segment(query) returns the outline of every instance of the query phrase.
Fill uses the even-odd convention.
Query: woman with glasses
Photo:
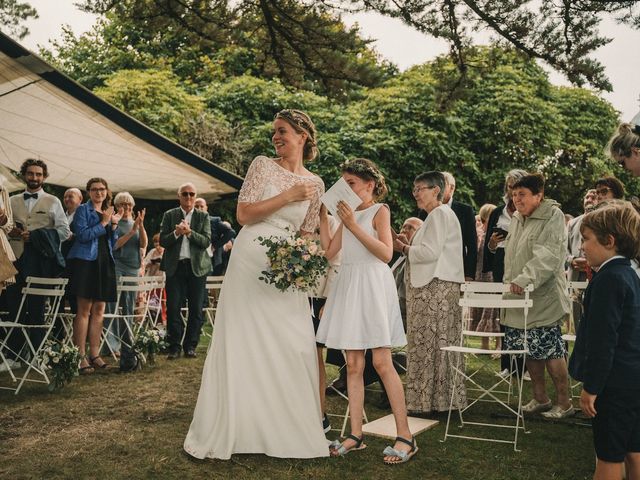
[[[112,251],[117,239],[117,224],[121,217],[111,204],[111,193],[105,180],[101,178],[92,178],[87,183],[86,188],[89,193],[89,200],[77,208],[71,226],[75,241],[67,256],[70,274],[69,291],[77,297],[77,311],[73,328],[73,342],[77,346],[82,357],[80,367],[80,374],[93,373],[95,369],[102,371],[107,370],[107,364],[101,359],[99,350],[106,302],[114,302],[116,298],[116,280],[115,265]],[[87,336],[89,341],[89,358],[85,355]]]
[[[453,391],[455,405],[466,405],[466,390],[461,377],[454,383],[448,355],[439,348],[458,342],[461,334],[462,324],[462,312],[458,302],[460,297],[460,284],[465,282],[462,252],[462,236],[459,222],[455,214],[448,205],[442,203],[445,187],[445,178],[442,173],[432,171],[418,175],[414,181],[413,195],[419,208],[426,211],[428,216],[413,237],[410,244],[403,243],[401,237],[394,240],[394,248],[407,256],[408,265],[405,269],[407,324],[407,360],[406,393],[407,409],[412,413],[426,414],[435,411],[440,412],[448,410]]]
[[[116,279],[119,280],[121,276],[135,277],[140,275],[143,255],[146,250],[148,241],[147,235],[144,225],[145,209],[140,210],[135,216],[133,209],[135,205],[135,201],[129,192],[120,192],[115,196],[114,201],[115,208],[121,215],[116,231],[118,239],[115,244],[113,253],[116,271]],[[107,336],[113,351],[120,351],[120,338],[125,338],[120,357],[120,371],[130,371],[136,368],[137,362],[136,357],[131,350],[131,340],[128,335],[129,331],[125,326],[117,322],[113,322]],[[129,316],[126,320],[132,327],[132,317],[134,313],[136,297],[135,292],[122,292],[120,303],[122,314]]]

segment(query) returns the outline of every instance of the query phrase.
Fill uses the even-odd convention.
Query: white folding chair
[[[135,339],[135,335],[143,325],[148,315],[148,309],[150,297],[150,292],[157,287],[157,277],[120,276],[117,287],[117,298],[114,312],[104,313],[104,320],[111,320],[111,324],[103,329],[101,341],[101,350],[106,345],[112,357],[117,361],[117,355],[107,338],[108,335],[112,335],[116,340],[132,349]],[[141,293],[146,294],[145,299],[141,306],[136,309],[134,300],[134,311],[130,314],[126,314],[122,312],[124,299],[127,292],[130,292],[136,296]],[[121,328],[112,328],[114,325],[123,327]]]
[[[208,293],[208,306],[203,308],[203,312],[212,328],[214,327],[215,315],[220,292],[224,280],[224,276],[207,276],[206,281],[206,290]],[[203,330],[203,334],[212,337],[212,335]]]
[[[588,281],[570,281],[568,284],[568,293],[570,298],[579,298],[588,285]],[[561,336],[563,340],[568,343],[574,343],[576,339],[576,335],[570,332],[577,332],[576,323],[577,325],[576,319],[571,316],[572,324],[569,325],[569,331]],[[580,394],[582,387],[582,382],[572,382],[572,378],[569,379],[570,385],[570,391],[572,398],[580,398]]]
[[[41,353],[53,329],[65,291],[65,287],[69,279],[57,278],[26,277],[26,285],[22,290],[22,298],[14,321],[0,321],[0,328],[6,329],[6,335],[0,343],[0,363],[7,363],[8,371],[13,383],[18,386],[8,387],[0,386],[0,389],[13,390],[17,396],[25,382],[44,383],[49,385],[50,382],[42,362]],[[45,312],[44,323],[40,325],[25,324],[20,321],[28,296],[41,296],[49,299],[48,311]],[[9,345],[9,339],[13,332],[20,332],[25,340],[24,346],[18,351],[13,351]],[[24,366],[24,370],[20,373],[17,368],[15,373],[6,361],[8,353]],[[36,345],[31,341],[30,332],[37,329],[42,330],[42,338]],[[36,374],[36,378],[30,378],[31,373]]]
[[[568,281],[568,293],[570,300],[574,299],[577,300],[581,299],[583,293],[586,289],[588,285],[588,281]],[[573,311],[570,317],[571,321],[569,325],[569,329],[567,334],[571,334],[571,332],[577,333],[577,325],[580,319],[573,318]]]
[[[165,305],[165,301],[163,297],[165,286],[165,280],[163,276],[157,276],[153,277],[146,277],[154,279],[155,285],[149,294],[149,301],[147,307],[147,316],[146,323],[148,328],[159,329],[164,327],[161,322],[162,310]]]
[[[521,298],[504,298],[504,294],[509,293],[510,286],[500,283],[471,282],[461,285],[463,296],[460,300],[460,305],[464,307],[515,309],[522,309],[524,313],[524,348],[520,350],[490,349],[477,348],[466,346],[464,332],[461,336],[459,344],[441,348],[450,356],[451,373],[453,377],[453,386],[457,383],[459,376],[463,377],[465,382],[481,392],[477,398],[469,399],[467,406],[454,404],[455,393],[452,388],[449,412],[443,441],[450,437],[512,444],[517,452],[518,432],[525,429],[522,407],[522,389],[523,379],[521,370],[516,368],[514,373],[516,377],[517,389],[517,404],[512,406],[510,391],[505,400],[498,389],[503,385],[503,379],[496,379],[489,362],[481,361],[479,369],[468,373],[465,368],[465,356],[472,356],[479,358],[501,354],[510,355],[512,363],[518,355],[526,356],[528,352],[526,340],[528,310],[534,305],[529,295],[533,289],[532,285],[527,286]],[[481,402],[489,399],[507,410],[515,419],[515,424],[477,422],[464,419],[464,415],[474,406]],[[461,435],[450,433],[452,412],[455,408],[458,412],[461,429],[467,426],[493,427],[513,430],[514,434],[513,440],[475,435]],[[488,372],[488,381],[483,378],[480,371]],[[483,384],[486,380],[490,385]]]

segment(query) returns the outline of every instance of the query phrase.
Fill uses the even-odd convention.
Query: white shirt
[[[71,232],[69,228],[69,222],[60,202],[58,201],[53,202],[49,211],[49,217],[54,221],[54,227],[58,233],[60,241],[61,243],[71,236]],[[26,209],[30,214],[33,207],[45,192],[42,188],[35,192],[30,192],[26,191],[22,193],[34,194],[38,194],[38,198],[33,198],[25,199],[24,201]]]
[[[603,266],[615,259],[621,258],[625,258],[624,256],[620,255],[614,255],[614,256],[610,258],[605,261],[598,267],[596,271],[597,271],[601,270]]]
[[[462,254],[462,236],[458,218],[448,205],[444,204],[431,211],[423,224],[414,235],[411,246],[407,248],[410,269],[411,285],[417,288],[429,284],[433,278],[451,282],[464,283],[464,268]]]
[[[180,250],[179,256],[179,260],[190,259],[190,254],[189,241],[186,235],[183,235]],[[192,209],[187,213],[181,206],[180,208],[184,216],[184,219],[189,226],[190,224],[194,209]],[[174,234],[178,239],[178,237],[174,230]]]

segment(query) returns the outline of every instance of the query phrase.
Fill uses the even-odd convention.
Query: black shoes
[[[181,352],[179,350],[177,351],[169,351],[167,358],[169,360],[173,360],[177,359],[181,356]],[[195,349],[192,348],[190,349],[185,350],[184,355],[185,358],[196,358],[197,356]]]
[[[322,422],[323,428],[325,434],[331,431],[331,425],[328,418],[326,414],[323,414],[323,418]]]
[[[135,371],[142,367],[139,359],[136,355],[133,360],[134,361],[128,362],[124,362],[121,360],[119,368],[120,373],[127,373]]]

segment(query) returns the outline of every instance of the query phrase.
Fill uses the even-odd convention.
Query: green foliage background
[[[504,174],[512,168],[543,171],[547,179],[547,195],[559,201],[566,213],[581,214],[582,194],[601,176],[614,174],[625,182],[630,193],[636,193],[640,184],[607,159],[603,150],[619,120],[617,111],[594,92],[586,89],[551,85],[547,73],[524,54],[500,46],[468,47],[465,51],[468,69],[463,77],[448,55],[398,74],[360,42],[348,62],[368,65],[359,82],[342,83],[339,89],[314,87],[312,79],[299,79],[308,89],[284,83],[281,78],[253,67],[260,46],[250,42],[196,41],[188,31],[148,31],[133,21],[108,14],[92,31],[77,38],[70,31],[44,55],[97,94],[172,139],[228,169],[243,175],[256,154],[273,154],[270,142],[271,122],[275,113],[282,108],[297,108],[307,111],[316,123],[319,133],[320,158],[309,166],[330,185],[340,176],[339,165],[346,159],[357,156],[369,157],[381,167],[390,188],[388,199],[396,226],[417,211],[411,193],[413,177],[430,169],[451,171],[457,179],[457,198],[478,207],[484,203],[501,203]],[[344,38],[355,39],[353,30]]]

